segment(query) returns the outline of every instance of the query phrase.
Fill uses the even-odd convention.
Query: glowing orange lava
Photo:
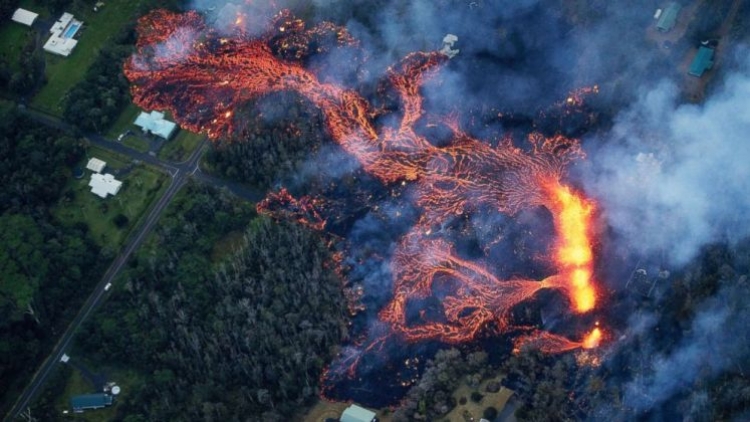
[[[162,10],[149,13],[138,21],[137,53],[125,63],[124,73],[131,82],[134,102],[146,109],[169,110],[180,125],[193,131],[203,131],[212,139],[234,133],[237,115],[234,111],[240,104],[275,91],[295,91],[323,111],[329,135],[342,149],[356,158],[365,171],[385,184],[411,185],[421,218],[399,242],[390,266],[395,281],[391,300],[379,311],[379,318],[389,326],[389,335],[413,342],[431,339],[454,344],[471,340],[490,323],[504,333],[513,326],[507,311],[542,289],[561,289],[567,292],[573,311],[580,313],[595,309],[597,296],[593,282],[592,217],[595,206],[581,194],[561,183],[567,163],[582,156],[579,141],[560,135],[547,137],[535,132],[527,136],[528,150],[515,147],[509,138],[494,147],[461,131],[457,122],[448,118],[444,123],[452,131],[452,139],[438,147],[414,130],[417,122],[425,116],[420,88],[448,58],[439,52],[412,53],[388,70],[387,79],[400,98],[400,121],[395,126],[377,127],[374,119],[380,112],[357,92],[319,79],[312,71],[303,67],[301,58],[309,54],[310,40],[318,36],[333,39],[338,46],[356,46],[356,41],[343,29],[326,22],[309,29],[287,11],[281,11],[266,29],[267,35],[252,39],[239,29],[235,37],[221,36],[207,27],[198,13],[176,14]],[[431,230],[457,217],[488,209],[511,215],[521,210],[541,206],[551,211],[557,237],[552,258],[559,273],[542,280],[515,279],[503,280],[494,275],[486,263],[462,260],[439,230]],[[270,195],[258,205],[259,212],[290,218],[321,231],[327,224],[314,197],[294,198],[284,189]],[[520,341],[540,343],[547,352],[595,347],[602,337],[598,328],[580,343],[541,331]],[[416,320],[407,322],[406,311],[409,301],[431,297],[437,284],[448,290],[441,302],[443,315],[436,319],[423,314]],[[581,94],[576,93],[563,103],[579,105]],[[378,350],[375,338],[361,350]],[[322,43],[316,43],[318,52],[326,49]]]
[[[580,341],[573,341],[564,337],[547,332],[541,331],[536,331],[528,335],[521,336],[516,339],[514,350],[517,354],[524,348],[531,348],[538,349],[545,353],[559,353],[577,349],[593,349],[598,347],[603,337],[603,332],[601,328],[596,327],[591,331]]]
[[[581,345],[584,349],[592,349],[598,347],[602,339],[602,334],[603,336],[602,330],[598,327],[596,327],[582,340]]]
[[[596,304],[596,293],[591,279],[593,271],[593,257],[591,235],[591,220],[594,210],[592,203],[583,199],[569,188],[552,182],[550,187],[552,200],[551,206],[557,221],[558,239],[556,258],[560,271],[569,279],[568,290],[576,312],[586,312],[592,310]]]

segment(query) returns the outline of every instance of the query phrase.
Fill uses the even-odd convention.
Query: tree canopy
[[[102,361],[116,361],[136,368],[148,378],[138,391],[125,398],[121,415],[148,415],[149,420],[246,420],[271,421],[289,417],[318,394],[318,378],[345,332],[345,309],[339,281],[325,263],[331,258],[318,236],[301,227],[258,217],[245,230],[239,247],[226,258],[215,263],[217,242],[221,246],[230,232],[237,234],[253,215],[250,208],[239,208],[237,200],[212,189],[191,185],[189,192],[175,203],[161,221],[154,237],[132,262],[123,291],[117,293],[107,307],[89,323],[79,342],[87,353]]]

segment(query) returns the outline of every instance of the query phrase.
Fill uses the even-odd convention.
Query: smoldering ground
[[[602,219],[618,243],[605,249],[615,254],[630,257],[667,256],[666,264],[676,273],[708,243],[726,240],[731,244],[749,235],[750,177],[746,166],[750,153],[746,138],[750,124],[745,112],[750,102],[750,61],[741,59],[738,71],[728,72],[718,90],[701,105],[681,105],[673,63],[643,38],[631,36],[634,29],[650,26],[653,2],[593,2],[585,11],[570,10],[572,2],[517,1],[336,1],[317,0],[305,11],[312,21],[329,20],[345,25],[369,54],[360,82],[370,83],[382,77],[388,67],[412,51],[438,49],[445,33],[458,34],[460,54],[441,70],[440,82],[426,86],[424,91],[426,107],[438,114],[458,110],[462,124],[468,127],[472,110],[516,113],[533,117],[540,108],[565,98],[567,92],[583,85],[602,84],[602,92],[596,101],[602,108],[597,130],[582,133],[589,159],[576,170],[576,180],[599,202]],[[643,347],[646,367],[636,379],[624,378],[623,402],[641,414],[657,409],[700,377],[715,377],[735,362],[711,361],[704,349],[717,346],[731,355],[740,343],[720,333],[725,326],[743,315],[720,310],[720,299],[731,296],[733,279],[727,281],[730,286],[703,300],[686,328],[691,334],[676,336],[676,345],[667,349]],[[226,3],[201,0],[194,5],[214,14],[213,24],[227,28],[246,5],[238,3],[224,10]],[[488,120],[482,128],[472,127],[472,134],[485,138],[502,135],[509,128],[500,120]],[[637,327],[641,344],[649,344],[659,334],[622,315],[631,339]],[[391,286],[390,275],[382,266],[362,277],[371,285]],[[364,237],[389,228],[365,218],[351,227]],[[345,68],[346,55],[332,54],[321,58],[330,70]],[[649,320],[656,327],[663,316],[650,312],[637,321]],[[252,15],[263,16],[287,5],[280,2]],[[608,289],[622,290],[622,280],[609,280]],[[392,248],[391,238],[379,246]],[[330,153],[321,159],[336,162]],[[347,80],[344,75],[331,75],[334,79]],[[319,168],[313,159],[307,169]],[[611,262],[631,262],[620,258]]]

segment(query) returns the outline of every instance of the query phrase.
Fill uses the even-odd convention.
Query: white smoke
[[[748,312],[746,307],[736,305],[746,290],[736,287],[733,281],[726,281],[727,286],[700,306],[687,334],[670,352],[645,355],[641,362],[646,364],[637,378],[623,386],[623,405],[639,413],[651,409],[655,409],[678,393],[694,386],[698,379],[706,380],[715,377],[723,371],[746,360],[748,354],[746,341],[748,331],[745,323]]]
[[[586,190],[600,200],[607,221],[626,242],[630,249],[640,254],[665,253],[674,265],[683,264],[693,257],[702,245],[721,240],[735,241],[750,234],[750,138],[750,58],[746,58],[740,70],[728,76],[714,95],[702,104],[679,104],[679,89],[672,82],[664,82],[641,95],[638,101],[618,117],[612,131],[602,138],[589,140],[587,147],[590,151],[589,170],[585,178]]]

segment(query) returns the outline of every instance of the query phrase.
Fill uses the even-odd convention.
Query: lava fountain
[[[322,37],[333,41],[335,48],[356,48],[357,42],[343,29],[326,22],[309,29],[287,11],[280,12],[266,27],[264,36],[250,37],[239,26],[234,35],[219,34],[207,26],[200,15],[194,12],[178,14],[158,9],[139,19],[137,51],[125,64],[124,73],[130,81],[134,102],[145,109],[169,110],[180,125],[192,131],[205,133],[212,139],[229,136],[236,129],[236,110],[243,103],[277,91],[295,91],[323,111],[329,137],[361,164],[362,169],[386,185],[404,185],[411,189],[414,204],[422,214],[399,242],[390,265],[394,279],[391,299],[377,314],[387,333],[363,340],[360,351],[380,350],[377,345],[387,337],[406,342],[435,341],[454,344],[473,340],[489,323],[506,333],[515,328],[509,310],[544,289],[559,289],[568,296],[572,313],[587,313],[597,308],[597,292],[593,280],[592,218],[595,208],[592,201],[562,182],[567,164],[583,156],[578,140],[559,135],[546,137],[538,133],[528,133],[525,150],[507,139],[494,146],[463,133],[457,123],[443,118],[452,138],[438,146],[420,134],[415,125],[427,115],[420,92],[423,83],[434,75],[448,57],[439,52],[413,52],[388,70],[385,79],[399,99],[398,125],[383,127],[376,125],[376,117],[385,111],[374,108],[358,91],[322,81],[315,72],[305,67],[306,43]],[[511,216],[522,210],[541,206],[550,211],[557,236],[550,259],[558,272],[542,280],[497,278],[486,263],[460,259],[451,242],[436,228],[455,218],[489,210]],[[293,198],[285,189],[271,194],[257,206],[260,212],[293,219],[321,232],[326,228],[325,218],[317,211],[315,198]],[[584,340],[576,341],[538,330],[517,340],[517,345],[535,345],[549,353],[598,346],[603,332],[597,327]],[[408,321],[406,308],[409,301],[431,296],[437,280],[450,280],[448,292],[442,297],[442,317]],[[580,99],[577,93],[572,95],[565,106],[576,106]],[[332,366],[352,364],[344,355]],[[346,371],[331,370],[327,376]]]

